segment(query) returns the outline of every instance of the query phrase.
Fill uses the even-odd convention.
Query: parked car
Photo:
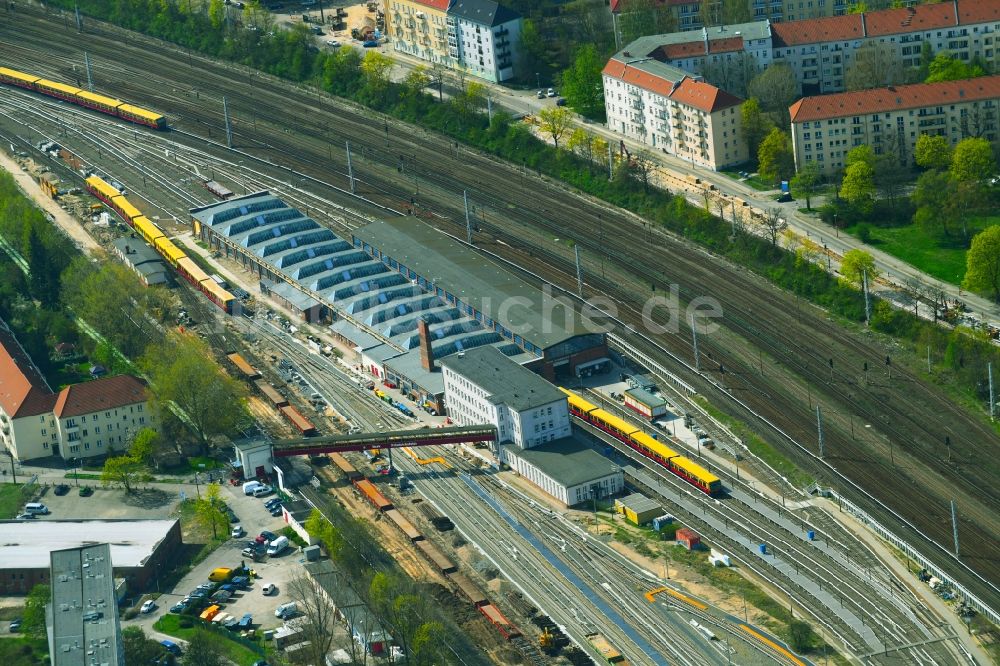
[[[364,47],[362,48],[374,48],[379,46],[379,42],[375,40],[369,40],[364,42],[363,42],[362,46]]]
[[[235,525],[231,531],[231,538],[240,538],[245,535],[245,531],[241,525]]]
[[[789,193],[785,192],[780,195],[777,199],[777,201],[782,203],[789,202],[793,201],[793,197]]]
[[[53,493],[58,496],[63,496],[68,494],[70,490],[69,485],[65,484],[59,484],[54,487]]]
[[[261,532],[259,536],[263,537],[264,541],[270,542],[278,538],[278,535],[270,531],[265,530]]]
[[[156,607],[156,603],[152,600],[146,600],[142,605],[140,609],[140,613],[146,614],[151,613]]]
[[[269,499],[264,502],[264,506],[270,509],[274,506],[273,505],[282,503],[282,499],[278,497],[274,497]]]
[[[279,517],[283,515],[283,510],[282,505],[279,504],[270,510],[270,515],[273,517]]]
[[[553,88],[549,87],[546,92],[546,96],[550,98],[556,97],[557,95],[556,91]]]
[[[326,41],[326,45],[332,48],[338,48],[342,45],[339,41],[331,39]]]
[[[20,632],[21,625],[23,620],[19,617],[11,620],[9,626],[9,632],[14,633]]]
[[[252,493],[254,497],[262,497],[273,493],[274,491],[272,487],[268,485],[261,485],[254,489]]]
[[[536,97],[539,99],[545,99],[545,91],[541,90],[537,90]]]
[[[81,486],[79,489],[79,496],[84,497],[88,497],[94,494],[93,488],[86,486]]]
[[[277,593],[277,587],[272,583],[266,583],[262,588],[262,594],[266,596],[270,596]]]
[[[21,520],[25,520],[34,519],[36,515],[27,513],[23,513],[16,516],[16,519]]]
[[[168,640],[162,640],[160,643],[166,650],[172,654],[177,655],[181,655],[181,648],[177,644],[172,641]]]
[[[567,102],[566,98],[560,97],[556,100],[556,105],[562,107],[562,106],[566,106]]]
[[[180,601],[170,607],[169,611],[170,613],[181,614],[185,612],[188,609],[189,605],[183,601]]]

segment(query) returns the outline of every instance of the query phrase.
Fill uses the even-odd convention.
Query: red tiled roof
[[[900,110],[905,110],[950,103],[1000,98],[1000,75],[964,80],[925,84],[916,84],[808,97],[799,100],[789,108],[792,123]]]
[[[0,323],[0,407],[11,418],[39,415],[51,411],[56,398],[30,358],[10,331]]]
[[[1000,21],[1000,3],[996,0],[959,0],[958,7],[959,20],[960,24],[965,25],[975,23],[991,22]]]
[[[696,80],[684,75],[675,87],[675,82],[628,66],[620,61],[613,59],[604,67],[603,74],[610,76],[709,113],[740,104],[743,100],[710,84]]]
[[[662,45],[655,51],[653,55],[657,60],[666,61],[694,56],[705,55],[705,45],[703,40],[672,44]]]
[[[416,3],[427,7],[433,9],[444,11],[448,9],[452,0],[412,0]]]
[[[604,74],[621,80],[625,82],[664,96],[670,96],[674,82],[628,66],[620,61],[613,59],[608,62],[603,71]]]
[[[848,14],[848,15],[774,23],[771,27],[774,47],[785,47],[806,44],[835,41],[842,41],[861,38],[863,34],[862,18],[860,14]]]
[[[956,25],[955,5],[951,2],[944,2],[937,4],[928,4],[907,8],[891,9],[866,13],[865,17],[867,36],[874,37],[935,29]]]
[[[53,411],[59,419],[101,411],[145,401],[147,397],[145,385],[141,380],[129,375],[120,375],[72,385],[63,389],[59,394]]]
[[[704,82],[686,78],[676,88],[671,98],[677,101],[710,113],[741,104],[743,100],[738,97],[712,85]]]
[[[744,49],[743,37],[739,36],[713,40],[709,40],[709,53],[720,53],[740,51]]]

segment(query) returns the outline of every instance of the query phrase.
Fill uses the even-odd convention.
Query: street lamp
[[[536,72],[536,85],[539,89],[540,87],[540,73]]]

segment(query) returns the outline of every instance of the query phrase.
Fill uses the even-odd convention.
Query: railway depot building
[[[129,375],[102,378],[67,386],[57,393],[51,390],[41,373],[4,323],[0,319],[0,445],[19,462],[59,455],[62,459],[95,457],[126,449],[132,436],[142,429],[155,426],[153,413],[146,405],[148,396],[144,382]]]
[[[612,497],[625,489],[623,471],[609,459],[601,455],[573,436],[551,441],[529,448],[521,449],[512,444],[502,444],[500,456],[509,467],[534,485],[566,506],[572,506],[593,500]]]
[[[309,321],[332,321],[331,332],[355,349],[365,370],[380,381],[397,387],[428,410],[443,412],[444,380],[435,360],[489,344],[547,378],[595,373],[610,368],[605,335],[592,332],[569,303],[554,300],[546,313],[546,295],[473,250],[413,218],[374,223],[354,232],[349,242],[266,191],[191,210],[195,235],[210,246],[258,276],[264,288],[274,291],[274,284],[286,284],[308,297],[309,310],[300,313]]]
[[[0,520],[0,531],[5,536],[0,544],[0,595],[26,595],[37,584],[50,584],[49,556],[52,552],[104,542],[110,543],[114,576],[125,580],[127,590],[132,593],[144,590],[155,584],[157,577],[168,572],[182,542],[180,524],[177,520],[47,520]]]
[[[922,134],[945,136],[952,145],[967,137],[983,137],[992,142],[997,140],[1000,103],[1000,74],[967,80],[898,86],[802,98],[790,107],[793,148],[797,170],[809,163],[817,164],[822,172],[829,174],[842,170],[847,152],[862,144],[872,146],[876,154],[895,151],[904,163],[912,163],[917,138]]]

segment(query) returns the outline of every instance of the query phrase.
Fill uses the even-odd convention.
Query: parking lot
[[[304,558],[294,543],[282,556],[266,558],[263,562],[254,562],[241,554],[246,542],[266,530],[278,533],[286,526],[281,517],[272,517],[262,506],[267,498],[244,496],[241,488],[225,485],[222,490],[221,496],[233,510],[247,534],[243,537],[227,541],[183,578],[173,590],[166,591],[161,595],[157,609],[148,616],[141,616],[125,624],[137,623],[149,628],[160,615],[169,612],[170,607],[191,593],[202,583],[206,583],[212,570],[219,567],[235,568],[244,563],[256,572],[257,577],[251,581],[249,590],[239,591],[221,607],[223,611],[238,618],[247,613],[252,614],[255,628],[271,629],[281,625],[282,621],[273,615],[276,607],[293,599],[289,596],[289,581],[304,573],[299,564]],[[277,593],[270,596],[263,596],[262,589],[268,583],[276,585]]]
[[[55,494],[53,489],[49,489],[39,501],[47,506],[51,513],[46,516],[37,516],[36,519],[65,520],[92,519],[167,519],[174,513],[180,500],[180,491],[194,495],[195,486],[185,484],[150,484],[129,494],[118,488],[104,489],[96,482],[86,482],[94,489],[92,496],[82,498],[72,480],[68,480],[69,492],[61,496]]]

